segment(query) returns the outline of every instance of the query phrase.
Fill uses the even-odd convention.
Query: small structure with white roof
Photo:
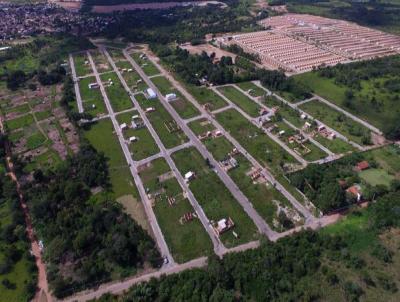
[[[184,175],[184,176],[186,183],[187,183],[194,179],[195,175],[195,173],[191,171],[190,171],[188,172]]]
[[[122,130],[125,130],[127,128],[127,124],[126,123],[122,123],[120,126],[121,131]]]
[[[167,101],[171,101],[176,100],[177,97],[175,93],[170,93],[165,96],[165,97]]]
[[[135,142],[139,140],[139,138],[135,136],[131,136],[130,138],[129,136],[129,141],[130,143]]]
[[[147,97],[149,99],[153,99],[157,98],[157,96],[155,92],[152,88],[148,88],[146,91]]]

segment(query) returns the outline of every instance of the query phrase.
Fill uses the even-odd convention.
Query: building
[[[234,227],[234,223],[230,217],[228,219],[224,218],[218,221],[216,225],[214,226],[214,230],[218,236],[226,232]]]
[[[184,176],[185,180],[187,183],[192,180],[194,179],[195,175],[195,173],[191,171],[187,172]]]
[[[176,99],[177,98],[176,94],[172,93],[168,94],[165,96],[165,97],[167,101],[172,101]]]
[[[354,185],[350,187],[345,191],[349,194],[355,197],[356,197],[357,201],[358,202],[362,200],[362,196],[361,189],[359,185]]]
[[[157,94],[155,92],[152,88],[148,88],[146,91],[148,100],[149,99],[153,99],[157,98]]]
[[[369,165],[368,161],[362,161],[358,163],[357,164],[355,168],[355,170],[359,172],[362,171],[369,169],[370,165]]]
[[[89,83],[88,86],[89,89],[98,89],[99,88],[99,84],[97,83]]]
[[[146,114],[147,113],[150,113],[155,111],[155,108],[153,107],[149,107],[145,109]]]
[[[124,123],[120,125],[120,129],[122,130],[125,130],[127,127],[127,125],[128,124]]]
[[[135,142],[139,140],[139,138],[135,136],[131,136],[133,137],[129,137],[129,141],[130,143]]]

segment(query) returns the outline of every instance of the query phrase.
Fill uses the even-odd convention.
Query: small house
[[[168,94],[165,96],[165,97],[167,101],[172,101],[176,99],[177,98],[176,94],[172,93]]]
[[[147,113],[150,113],[155,111],[155,108],[153,107],[149,107],[145,109],[146,114]]]
[[[88,86],[89,89],[95,89],[99,88],[99,84],[97,83],[89,83]]]
[[[122,130],[125,130],[127,128],[127,124],[126,123],[122,123],[120,126],[121,131]]]
[[[195,175],[195,173],[191,171],[190,171],[188,172],[184,175],[184,177],[186,182],[188,182],[194,179]]]
[[[358,163],[357,164],[355,168],[355,170],[359,172],[362,171],[369,169],[370,165],[369,165],[368,161],[362,161]]]
[[[129,141],[130,143],[135,142],[139,140],[138,137],[134,136],[130,137],[129,136]]]
[[[148,100],[149,99],[153,99],[157,98],[157,96],[155,92],[152,88],[148,88],[146,91]]]

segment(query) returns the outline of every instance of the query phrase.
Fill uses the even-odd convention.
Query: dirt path
[[[11,149],[8,141],[5,146],[6,156],[6,164],[9,172],[8,174],[11,178],[16,184],[17,192],[20,200],[20,204],[24,214],[26,226],[27,235],[31,243],[31,249],[32,253],[35,257],[38,270],[38,282],[37,287],[38,289],[34,298],[32,301],[37,302],[48,302],[52,301],[51,295],[49,292],[45,266],[44,262],[43,262],[39,244],[35,236],[28,208],[23,196],[20,184],[18,180],[14,171],[14,166],[11,160]],[[4,133],[3,121],[0,117],[0,125],[1,133]]]

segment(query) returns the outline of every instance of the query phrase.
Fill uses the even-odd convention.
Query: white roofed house
[[[174,93],[169,93],[171,94],[167,94],[165,97],[167,101],[172,101],[176,99],[177,99],[177,95]]]
[[[127,129],[127,127],[128,127],[126,123],[122,123],[120,126],[120,129],[123,130]]]
[[[135,136],[131,136],[130,138],[129,136],[129,141],[130,143],[135,142],[136,142],[140,139],[139,138]]]
[[[152,88],[148,88],[146,91],[148,100],[149,99],[153,99],[157,98],[157,94],[155,92]]]
[[[195,173],[191,171],[187,172],[184,176],[185,180],[187,183],[194,179],[195,175]]]

